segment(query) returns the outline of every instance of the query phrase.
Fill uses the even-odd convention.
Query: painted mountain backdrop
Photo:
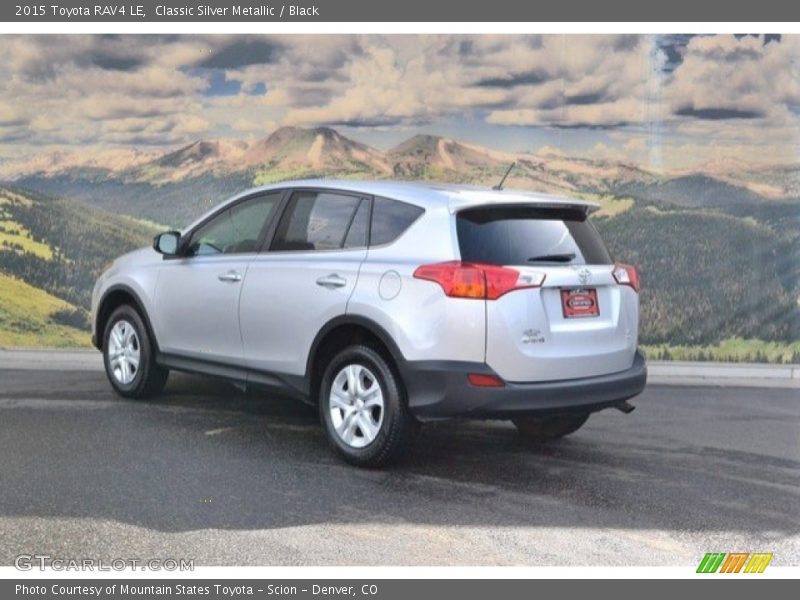
[[[351,139],[330,128],[281,127],[266,138],[249,141],[220,139],[202,140],[166,151],[119,149],[99,154],[56,152],[0,164],[0,271],[0,345],[69,345],[86,342],[86,314],[92,282],[98,271],[117,254],[147,243],[159,228],[181,226],[234,193],[254,185],[307,177],[427,180],[492,185],[515,160],[517,164],[506,186],[598,200],[604,208],[593,218],[618,260],[639,265],[643,276],[642,340],[655,356],[763,360],[800,362],[800,165],[754,165],[734,160],[717,160],[684,172],[655,173],[622,161],[567,157],[554,152],[510,153],[432,135],[416,135],[385,152]]]

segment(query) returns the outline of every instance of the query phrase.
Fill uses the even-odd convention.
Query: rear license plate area
[[[575,289],[561,289],[561,295],[562,309],[564,318],[576,318],[595,317],[599,315],[599,307],[597,297],[597,292],[595,288],[579,288]]]

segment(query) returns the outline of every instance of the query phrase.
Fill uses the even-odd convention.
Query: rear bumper
[[[632,366],[625,371],[593,377],[540,383],[507,383],[502,387],[475,387],[467,382],[467,373],[495,374],[486,364],[448,361],[413,361],[405,363],[402,370],[408,391],[410,411],[421,420],[457,417],[484,419],[506,419],[526,415],[542,415],[575,412],[594,412],[620,403],[641,393],[646,384],[647,370],[644,356],[637,350]]]

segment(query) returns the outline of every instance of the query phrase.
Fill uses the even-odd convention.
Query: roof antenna
[[[507,177],[515,166],[517,162],[512,162],[500,181],[497,185],[492,188],[493,190],[500,191],[502,190]]]

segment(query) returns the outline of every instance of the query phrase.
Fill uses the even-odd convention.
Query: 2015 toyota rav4
[[[278,390],[317,404],[331,446],[350,463],[373,467],[396,457],[409,443],[420,421],[450,417],[512,420],[524,436],[541,442],[577,431],[592,412],[609,407],[631,410],[626,400],[642,392],[646,379],[645,359],[637,350],[639,277],[634,267],[614,263],[588,217],[596,204],[516,191],[389,182],[300,181],[253,189],[231,199],[183,231],[157,235],[153,246],[122,256],[99,278],[93,293],[93,340],[103,353],[109,382],[122,397],[144,398],[161,392],[170,369],[205,373]]]

